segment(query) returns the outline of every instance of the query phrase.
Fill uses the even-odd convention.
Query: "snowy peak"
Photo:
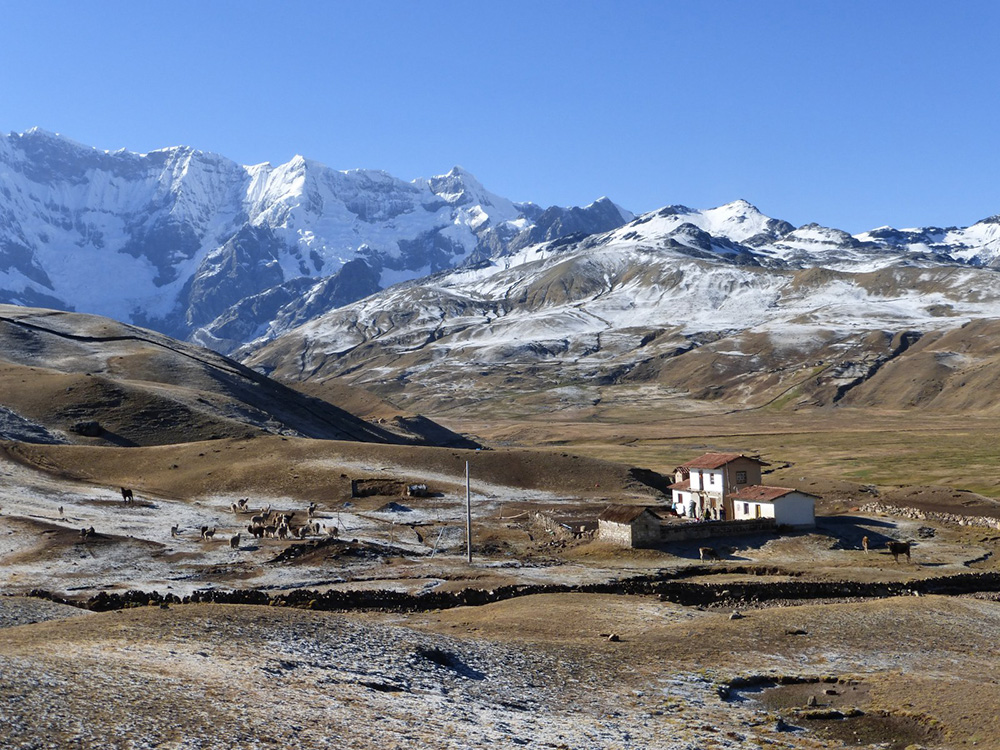
[[[180,145],[140,154],[124,150],[104,152],[39,128],[20,134],[0,135],[0,301],[91,312],[226,348],[243,343],[219,332],[238,329],[241,336],[269,335],[276,320],[299,320],[390,285],[456,266],[475,256],[505,252],[510,241],[531,227],[543,210],[529,203],[516,204],[487,190],[472,174],[458,167],[441,176],[407,182],[380,170],[338,171],[298,154],[285,164],[242,166],[222,156]],[[568,209],[615,217],[593,225],[602,230],[621,224],[623,212],[606,210],[600,200],[587,209]],[[588,223],[563,227],[555,220],[552,232],[588,230]],[[111,293],[103,279],[114,278],[124,293]],[[231,325],[236,310],[244,317],[239,326]],[[308,305],[296,296],[311,289]]]
[[[433,194],[455,208],[465,210],[472,221],[476,222],[478,228],[483,229],[489,224],[495,226],[500,223],[518,218],[522,214],[514,203],[487,190],[483,186],[473,175],[460,167],[456,166],[445,175],[432,177],[425,182]]]

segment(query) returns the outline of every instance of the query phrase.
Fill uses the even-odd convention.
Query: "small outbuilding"
[[[629,547],[641,547],[655,545],[660,541],[661,518],[647,506],[619,505],[611,505],[602,512],[598,519],[598,539]]]
[[[811,528],[815,526],[815,503],[817,496],[791,488],[757,485],[742,489],[730,496],[734,513],[734,520],[749,520],[772,517],[777,525],[804,528]]]

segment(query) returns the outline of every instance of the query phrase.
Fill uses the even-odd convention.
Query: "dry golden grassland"
[[[622,409],[560,412],[524,421],[443,420],[452,427],[491,439],[525,446],[552,447],[665,472],[703,452],[714,450],[737,451],[760,455],[773,465],[764,483],[794,486],[813,480],[877,485],[884,488],[944,485],[1000,499],[1000,422],[994,418],[959,415],[879,412],[851,409],[830,409],[787,413],[755,410],[721,413],[679,413],[649,405],[640,410],[627,404]]]

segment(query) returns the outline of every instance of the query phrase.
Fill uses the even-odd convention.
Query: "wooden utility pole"
[[[471,502],[470,479],[469,464],[467,460],[466,465],[466,502],[467,520],[467,555],[468,563],[472,564],[472,521]]]

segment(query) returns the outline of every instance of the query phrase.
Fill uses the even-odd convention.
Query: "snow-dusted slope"
[[[990,266],[1000,266],[1000,214],[980,221],[966,228],[929,228],[896,230],[890,227],[883,227],[858,235],[859,240],[903,250],[909,253],[926,253],[953,259],[973,265]]]
[[[899,264],[900,250],[878,246],[865,255],[865,242],[812,226],[788,232],[756,248],[702,230],[692,222],[671,225],[671,218],[652,214],[610,232],[573,242],[558,240],[521,249],[472,268],[458,269],[390,289],[315,319],[271,343],[247,347],[241,354],[247,364],[292,380],[341,376],[398,398],[435,399],[435,407],[512,392],[536,391],[559,384],[579,386],[657,380],[683,391],[753,403],[791,391],[794,377],[821,391],[817,404],[840,400],[859,378],[865,378],[924,334],[940,334],[980,318],[1000,319],[1000,286],[997,271],[925,257]],[[799,266],[811,244],[814,259],[826,252],[831,268]]]

